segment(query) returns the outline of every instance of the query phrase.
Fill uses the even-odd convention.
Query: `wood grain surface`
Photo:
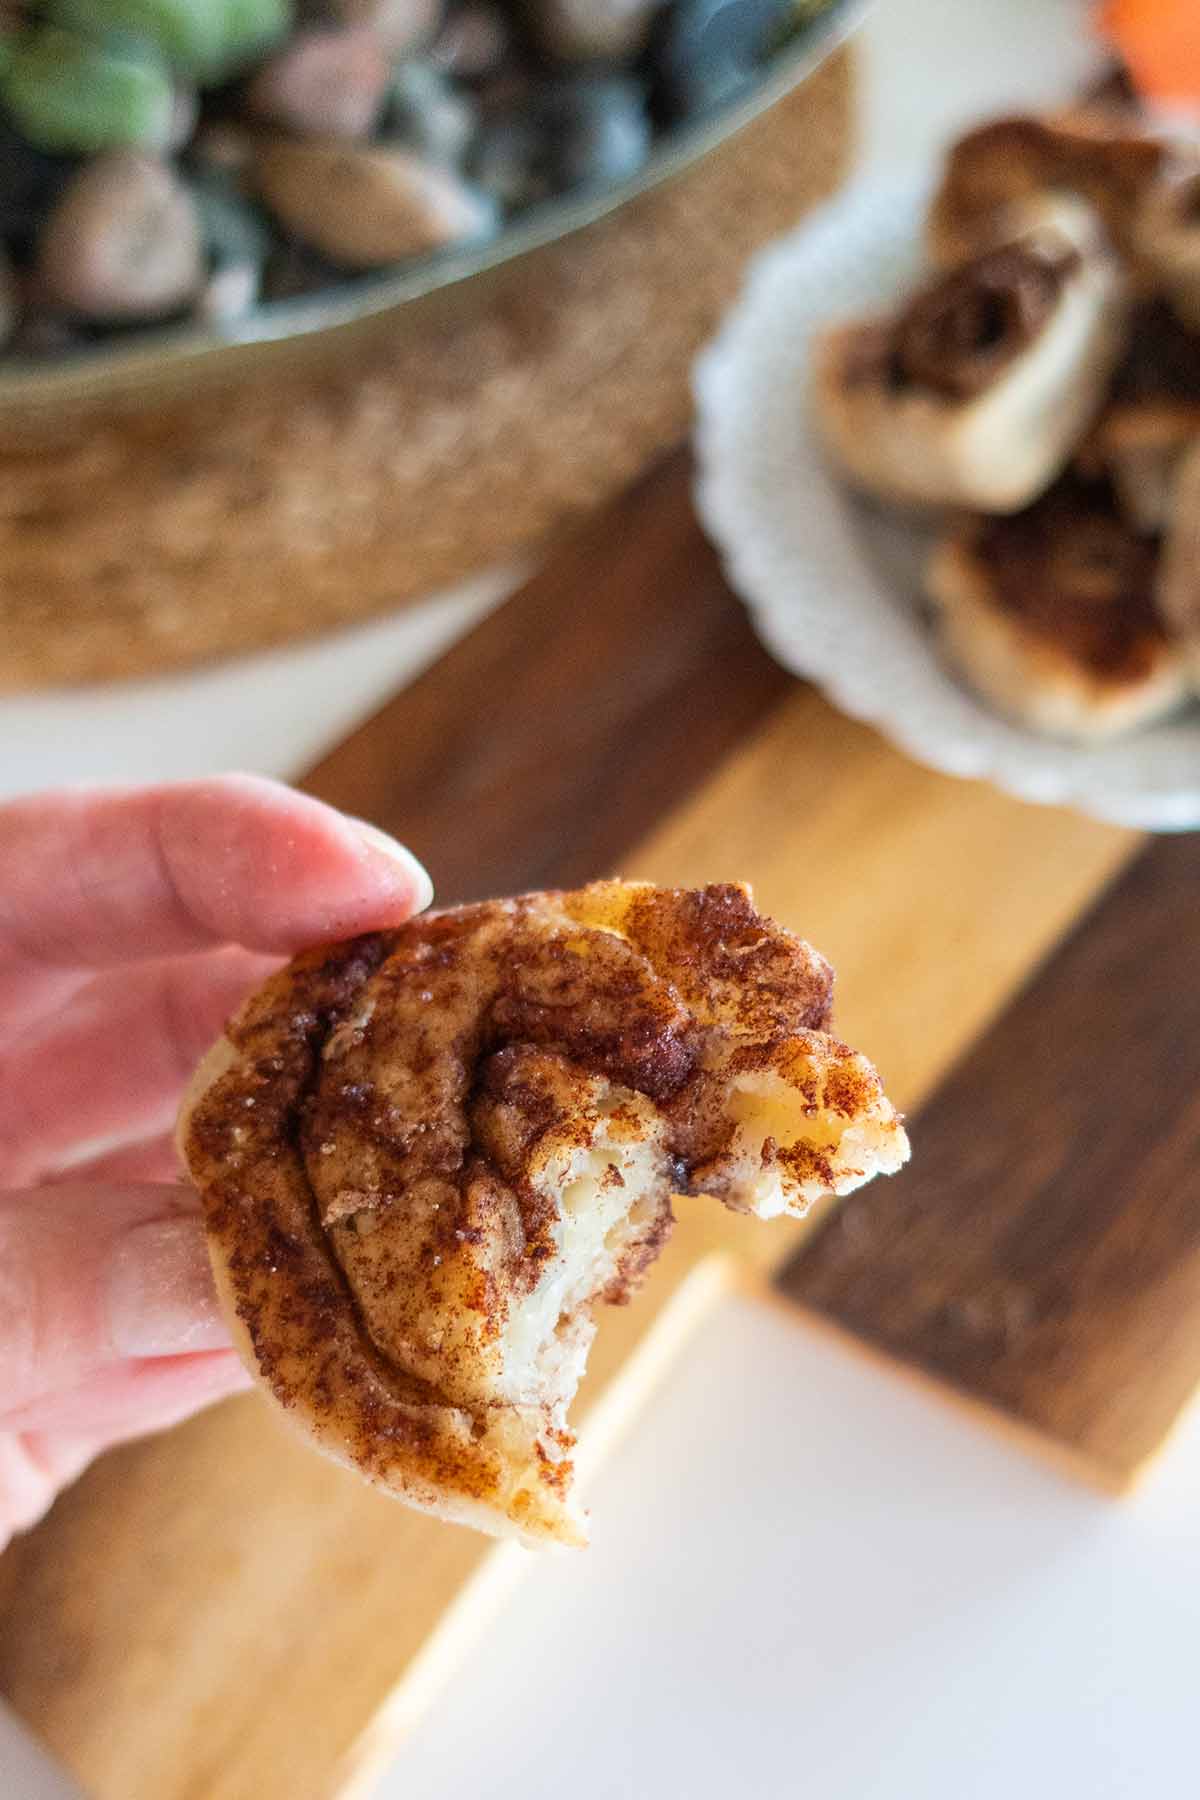
[[[523,589],[311,772],[304,785],[331,804],[362,812],[396,830],[436,872],[439,905],[541,886],[576,884],[616,865],[633,843],[727,756],[793,684],[755,640],[687,506],[688,457],[680,451],[641,479],[616,507],[599,515]]]
[[[1125,1488],[1160,1445],[1200,1382],[1200,945],[1196,929],[1200,838],[1161,839],[1136,862],[957,1069],[915,1124],[915,1159],[902,1176],[857,1195],[807,1243],[780,1279],[786,1294],[893,1355],[943,1379],[1040,1435],[1085,1473],[1110,1488]]]
[[[691,513],[687,458],[678,455],[612,507],[472,636],[312,772],[310,789],[413,840],[430,860],[444,899],[619,871],[674,883],[748,877],[766,909],[809,936],[839,964],[839,1024],[878,1060],[897,1102],[913,1108],[1139,845],[1135,835],[923,771],[782,675],[762,655]],[[322,1800],[345,1793],[392,1740],[508,1575],[486,1540],[397,1508],[284,1433],[257,1398],[231,1403],[162,1438],[106,1457],[0,1565],[0,1688],[99,1800]],[[768,1268],[795,1248],[801,1228],[756,1228],[708,1204],[687,1202],[673,1242],[639,1302],[604,1317],[582,1405],[584,1459],[598,1453],[644,1396],[665,1354],[701,1316],[715,1249]]]

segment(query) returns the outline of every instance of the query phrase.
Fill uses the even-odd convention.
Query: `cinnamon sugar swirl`
[[[1054,736],[1092,742],[1124,733],[1173,711],[1188,694],[1183,658],[1158,606],[1159,552],[1153,540],[1138,535],[1120,513],[1107,483],[1081,481],[1072,472],[1032,507],[1010,518],[968,518],[954,526],[936,549],[926,577],[943,649],[972,685],[1002,712]]]
[[[1023,213],[1017,235],[930,282],[892,317],[843,324],[827,331],[815,345],[813,397],[817,427],[834,462],[859,487],[884,499],[915,506],[960,505],[998,513],[1017,510],[1041,492],[1057,474],[1099,406],[1120,348],[1125,307],[1123,279],[1093,213],[1078,201],[1044,201]]]
[[[681,891],[607,881],[570,893],[539,893],[427,915],[399,929],[301,955],[246,1003],[199,1071],[181,1116],[180,1146],[203,1200],[214,1269],[242,1351],[261,1384],[320,1448],[410,1504],[495,1533],[581,1544],[585,1521],[574,1494],[567,1408],[585,1366],[596,1303],[630,1296],[671,1230],[673,1195],[704,1194],[758,1218],[802,1213],[820,1196],[845,1193],[906,1161],[908,1140],[871,1064],[829,1034],[832,971],[813,949],[756,912],[744,886]]]

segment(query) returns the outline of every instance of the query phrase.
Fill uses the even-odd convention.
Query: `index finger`
[[[92,968],[235,943],[256,950],[285,954],[311,944],[396,925],[427,905],[433,893],[428,875],[408,851],[381,833],[279,783],[252,776],[226,776],[201,781],[137,789],[69,790],[32,796],[0,806],[0,960],[46,967]]]

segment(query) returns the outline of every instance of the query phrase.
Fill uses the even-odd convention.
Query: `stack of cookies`
[[[857,488],[889,505],[938,514],[937,541],[924,578],[940,644],[969,684],[1006,715],[1054,736],[1088,742],[1135,730],[1187,703],[1200,681],[1200,150],[1164,135],[1129,110],[1086,109],[1048,117],[1011,117],[984,124],[952,147],[926,221],[931,276],[892,313],[840,323],[824,332],[816,344],[813,392],[817,424],[831,461]]]

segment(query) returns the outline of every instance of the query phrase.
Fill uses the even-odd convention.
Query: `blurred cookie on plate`
[[[935,549],[925,576],[938,637],[947,658],[981,696],[1005,715],[1040,732],[1082,742],[1095,742],[1125,733],[1165,716],[1187,697],[1189,686],[1184,657],[1170,634],[1157,604],[1158,552],[1153,541],[1137,534],[1122,515],[1108,483],[1083,481],[1072,470],[1033,506],[1011,517],[970,517],[952,526]]]
[[[1174,159],[1147,189],[1136,218],[1134,247],[1138,259],[1171,303],[1182,323],[1191,330],[1200,333],[1200,170],[1190,155]]]
[[[1174,481],[1182,456],[1200,434],[1200,336],[1186,329],[1164,299],[1143,300],[1133,311],[1126,347],[1114,375],[1105,406],[1080,449],[1079,464],[1098,473],[1109,473],[1121,505],[1137,530],[1153,534],[1164,530],[1171,507]]]
[[[928,283],[892,316],[844,323],[826,330],[814,343],[813,404],[817,426],[830,457],[854,484],[883,499],[918,506],[952,505],[1005,513],[1025,506],[1055,478],[1098,409],[1121,349],[1126,310],[1124,281],[1095,213],[1078,200],[1048,198],[1023,211],[1018,235]]]
[[[1181,464],[1174,487],[1169,525],[1164,539],[1159,597],[1164,615],[1178,636],[1194,681],[1200,690],[1200,444],[1199,440],[1191,448]]]
[[[1119,111],[1086,107],[1043,117],[1026,115],[998,118],[969,131],[948,151],[940,187],[930,207],[926,229],[927,246],[934,262],[950,267],[994,242],[1005,208],[1038,194],[1059,193],[1078,195],[1097,210],[1116,248],[1127,255],[1134,247],[1137,217],[1146,193],[1169,163],[1182,169],[1189,154]]]

